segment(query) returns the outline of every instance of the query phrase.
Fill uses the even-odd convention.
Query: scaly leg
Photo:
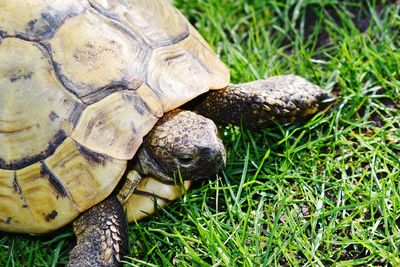
[[[122,205],[115,196],[111,196],[82,214],[73,224],[74,231],[77,238],[77,244],[70,253],[69,267],[92,266],[105,266],[109,267],[113,266],[121,266],[120,261],[127,251],[128,245],[128,239],[127,224]]]

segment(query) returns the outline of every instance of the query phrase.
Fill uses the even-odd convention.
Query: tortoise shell
[[[144,137],[164,113],[176,108],[210,89],[226,87],[229,81],[229,72],[209,46],[176,8],[167,0],[30,0],[0,0],[0,230],[9,232],[40,233],[49,232],[70,222],[82,212],[103,200],[112,192],[125,171],[127,163],[134,156]]]

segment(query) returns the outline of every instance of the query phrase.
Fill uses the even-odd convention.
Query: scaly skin
[[[122,205],[115,196],[112,196],[82,214],[73,224],[74,231],[77,237],[77,243],[71,252],[68,267],[94,266],[99,266],[109,267],[121,265],[120,261],[127,252],[128,246],[128,229]]]
[[[321,90],[321,88],[313,84],[301,77],[293,75],[286,75],[284,76],[276,76],[263,80],[259,80],[247,83],[232,85],[223,90],[213,90],[208,92],[202,103],[197,106],[195,111],[204,116],[211,119],[218,124],[233,124],[250,129],[263,129],[275,123],[283,123],[297,121],[304,119],[322,108],[322,101],[331,97],[329,94]]]

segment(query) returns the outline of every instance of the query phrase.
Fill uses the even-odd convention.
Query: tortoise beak
[[[223,170],[226,166],[226,154],[225,149],[220,139],[218,139],[218,144],[212,147],[213,148],[208,147],[200,150],[198,162],[192,163],[197,167],[194,169],[190,169],[189,176],[184,178],[192,180],[203,179],[208,179],[214,177],[214,175]]]

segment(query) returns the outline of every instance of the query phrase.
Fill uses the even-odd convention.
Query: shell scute
[[[152,47],[156,47],[170,45],[176,43],[190,35],[187,21],[180,12],[165,0],[130,0],[121,2],[116,0],[89,0],[92,7],[102,14],[112,19],[117,21],[123,25],[130,31],[139,35]]]
[[[21,218],[20,223],[14,222],[12,227],[19,232],[45,232],[53,230],[63,226],[69,221],[75,218],[80,213],[74,208],[73,204],[68,197],[60,195],[57,189],[53,187],[53,186],[48,173],[43,172],[42,162],[38,162],[25,168],[16,171],[15,178],[21,190],[21,194],[26,204],[30,214],[23,214],[28,217]],[[29,226],[27,229],[26,225],[29,221]],[[14,214],[20,211],[16,210],[15,209]],[[5,229],[8,231],[11,229]]]
[[[149,47],[141,42],[141,40],[125,34],[110,21],[89,11],[71,18],[62,25],[52,39],[48,41],[52,57],[57,66],[57,71],[64,84],[72,91],[87,103],[92,103],[91,98],[96,98],[96,94],[103,88],[108,88],[115,84],[119,84],[131,89],[136,89],[141,84],[144,79],[145,67],[147,58],[151,51]]]
[[[52,146],[63,141],[61,134],[67,135],[72,132],[74,125],[69,119],[81,103],[79,99],[68,93],[55,76],[46,53],[33,43],[16,38],[6,38],[0,46],[0,58],[2,63],[0,66],[0,168],[26,167],[30,163],[29,158],[35,158],[35,155],[42,155],[42,158],[47,156],[48,152],[53,151]],[[25,161],[24,165],[17,164]]]
[[[86,108],[81,117],[71,136],[74,140],[96,152],[101,153],[119,159],[131,159],[142,142],[142,137],[149,132],[158,119],[149,109],[138,93],[132,90],[123,90],[125,91],[116,92],[110,95],[96,103]]]
[[[78,1],[50,0],[33,0],[29,1],[23,0],[14,0],[10,1],[0,1],[0,30],[4,35],[13,36],[19,36],[26,39],[33,40],[39,40],[51,37],[59,26],[67,19],[84,11],[88,6],[87,2],[82,0]]]
[[[126,160],[118,160],[101,154],[97,154],[78,144],[70,138],[69,138],[59,146],[55,153],[46,159],[44,163],[49,170],[68,193],[69,198],[74,204],[74,208],[81,212],[101,201],[105,196],[109,195],[119,181],[114,177],[120,177],[126,169]]]

